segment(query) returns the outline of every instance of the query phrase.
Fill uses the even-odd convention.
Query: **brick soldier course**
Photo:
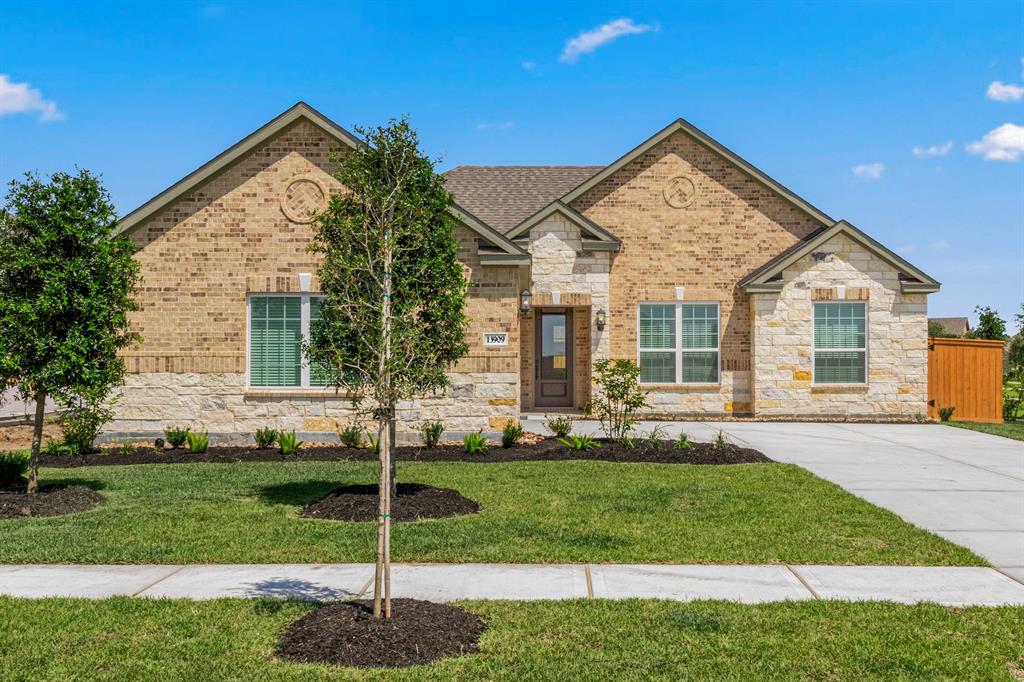
[[[591,397],[591,362],[606,357],[638,359],[638,309],[642,302],[696,302],[718,304],[720,369],[717,382],[649,384],[652,412],[681,415],[753,414],[770,416],[861,415],[901,419],[926,410],[927,297],[939,284],[848,224],[835,221],[680,119],[608,167],[460,167],[447,174],[455,198],[459,257],[470,277],[468,355],[453,368],[449,391],[399,405],[401,423],[414,428],[423,419],[443,419],[450,431],[492,430],[536,406],[535,318],[544,309],[572,310],[572,392],[563,408],[579,411]],[[264,294],[317,294],[316,261],[305,249],[314,234],[309,215],[341,188],[333,178],[329,153],[352,148],[357,138],[301,102],[124,218],[121,227],[136,242],[144,280],[132,326],[144,337],[140,346],[124,353],[129,372],[108,431],[125,434],[153,434],[170,425],[189,425],[218,434],[246,434],[261,426],[329,434],[350,416],[350,401],[330,389],[249,385],[249,296]],[[818,386],[813,379],[813,301],[866,301],[868,340],[866,381],[854,386]],[[504,333],[503,344],[484,343],[485,334]],[[524,291],[529,293],[529,312],[520,310]]]

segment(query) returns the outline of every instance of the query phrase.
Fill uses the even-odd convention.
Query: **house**
[[[970,330],[969,318],[965,317],[933,317],[928,320],[930,324],[936,324],[940,326],[946,334],[960,338],[964,338]]]
[[[579,411],[591,397],[591,365],[601,357],[637,359],[654,415],[858,416],[899,419],[926,412],[927,298],[940,284],[853,225],[835,220],[682,119],[673,122],[607,166],[460,167],[448,172],[461,259],[472,282],[468,304],[470,353],[452,369],[450,390],[399,406],[404,423],[440,418],[450,431],[491,430],[524,412]],[[315,260],[306,249],[313,233],[311,216],[339,186],[331,174],[331,151],[353,148],[360,140],[306,104],[299,103],[123,218],[119,227],[136,243],[144,279],[132,325],[144,341],[124,354],[129,372],[110,431],[150,435],[171,424],[203,426],[213,433],[247,433],[263,426],[327,433],[349,414],[349,400],[322,386],[303,362],[299,345],[319,307]]]

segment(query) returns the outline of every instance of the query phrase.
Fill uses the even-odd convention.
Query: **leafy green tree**
[[[956,334],[949,333],[941,323],[935,320],[929,320],[928,325],[928,336],[931,338],[955,338]]]
[[[975,311],[979,317],[979,321],[975,328],[968,333],[968,338],[979,339],[1002,340],[1007,340],[1006,329],[1006,322],[1001,318],[996,311],[987,306],[976,306]]]
[[[404,118],[379,128],[359,129],[368,144],[337,157],[336,179],[348,190],[332,196],[326,209],[317,217],[317,235],[309,248],[323,258],[318,271],[321,290],[326,296],[306,350],[313,367],[338,389],[350,392],[358,409],[370,413],[378,424],[379,480],[379,509],[373,615],[381,616],[383,582],[383,615],[390,618],[390,518],[394,479],[394,444],[392,436],[397,403],[447,387],[449,367],[469,350],[464,340],[467,322],[464,310],[468,282],[457,256],[459,245],[454,235],[455,223],[450,211],[453,199],[432,161],[421,153],[416,133]]]
[[[117,220],[113,204],[97,177],[81,169],[76,174],[56,173],[47,182],[30,173],[10,183],[4,209],[0,214],[0,386],[15,386],[23,398],[36,402],[34,431],[29,472],[28,493],[38,491],[38,460],[42,436],[45,399],[49,396],[69,406],[84,399],[96,401],[124,379],[124,362],[116,353],[135,341],[137,336],[129,330],[129,312],[138,309],[132,297],[139,280],[139,267],[133,258],[134,246],[127,238],[113,236]]]

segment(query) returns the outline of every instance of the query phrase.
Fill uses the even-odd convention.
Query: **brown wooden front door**
[[[573,328],[572,313],[571,309],[553,310],[539,309],[536,314],[535,328],[536,338],[535,346],[536,370],[535,407],[573,407],[573,360],[572,356],[573,344],[572,332]]]

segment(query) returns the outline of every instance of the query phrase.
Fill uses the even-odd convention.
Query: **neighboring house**
[[[938,323],[946,333],[959,338],[964,338],[970,330],[969,322],[969,318],[965,317],[937,317],[928,319],[929,323]]]
[[[495,428],[526,411],[581,410],[592,395],[591,366],[600,357],[638,360],[653,413],[669,415],[857,416],[904,418],[926,411],[927,297],[940,284],[847,222],[835,221],[691,125],[679,119],[606,167],[458,167],[446,175],[454,196],[460,257],[470,277],[468,355],[453,368],[449,391],[399,406],[404,424],[440,417],[453,432]],[[306,248],[312,236],[311,216],[338,187],[328,154],[354,147],[360,140],[301,102],[128,215],[120,227],[136,242],[144,279],[132,325],[143,337],[142,345],[125,353],[129,373],[111,430],[151,434],[170,424],[202,425],[213,433],[246,433],[265,425],[308,432],[330,431],[349,414],[349,401],[319,384],[301,360],[300,342],[319,310],[316,261]]]

